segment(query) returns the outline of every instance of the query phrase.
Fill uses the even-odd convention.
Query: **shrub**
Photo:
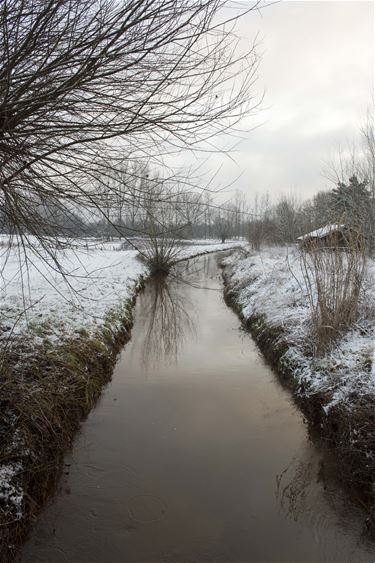
[[[366,265],[366,257],[364,248],[359,242],[359,234],[350,234],[344,246],[323,247],[317,242],[301,249],[301,265],[309,303],[311,310],[311,317],[314,335],[315,353],[319,354],[327,350],[340,333],[351,326],[355,321],[358,315],[358,305],[364,278]]]

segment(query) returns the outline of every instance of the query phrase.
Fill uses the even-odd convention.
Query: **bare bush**
[[[326,247],[319,242],[313,242],[301,248],[300,258],[302,271],[307,292],[307,297],[311,311],[311,317],[314,336],[314,350],[316,354],[324,353],[339,335],[354,323],[358,314],[358,306],[366,268],[366,256],[361,235],[357,233],[350,233],[347,237],[345,246],[334,245]]]

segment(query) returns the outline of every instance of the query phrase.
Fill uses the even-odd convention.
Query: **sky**
[[[329,1],[284,1],[268,6],[259,12],[251,12],[242,18],[237,26],[237,33],[240,37],[242,47],[250,44],[258,32],[259,50],[262,55],[256,86],[257,94],[265,93],[261,108],[255,117],[246,119],[246,127],[257,127],[252,131],[243,134],[230,158],[217,154],[211,156],[204,166],[212,173],[219,170],[218,180],[221,187],[234,183],[230,190],[240,189],[251,198],[255,193],[269,192],[274,201],[283,193],[299,195],[303,199],[308,198],[318,191],[332,187],[322,171],[339,147],[359,140],[359,131],[371,102],[374,88],[374,3],[363,1]]]

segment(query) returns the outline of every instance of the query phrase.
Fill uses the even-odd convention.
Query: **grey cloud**
[[[242,20],[238,31],[244,47],[259,32],[262,41],[260,49],[264,54],[259,73],[258,91],[267,90],[262,111],[255,119],[246,119],[246,124],[251,126],[263,122],[262,126],[245,136],[233,154],[236,164],[221,155],[212,155],[205,167],[214,171],[220,167],[221,186],[231,182],[238,174],[243,173],[235,186],[249,194],[268,190],[275,198],[282,192],[294,190],[306,198],[328,185],[322,174],[322,169],[336,147],[358,137],[358,131],[370,102],[374,84],[374,8],[372,2],[303,2],[283,2],[266,8],[260,13],[250,13]]]

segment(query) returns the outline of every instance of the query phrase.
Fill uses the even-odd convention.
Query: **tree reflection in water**
[[[337,466],[328,451],[323,459],[312,449],[305,451],[305,455],[300,458],[294,458],[282,472],[276,476],[276,495],[281,509],[287,516],[295,521],[308,518],[310,523],[311,529],[318,539],[325,527],[339,526],[340,534],[345,530],[353,529],[353,513],[358,515],[358,537],[363,541],[371,545],[371,538],[367,536],[366,522],[360,508],[349,499],[347,493],[342,487],[337,479]]]
[[[186,336],[193,332],[195,324],[190,313],[192,306],[187,299],[186,294],[179,285],[179,281],[169,276],[161,274],[150,278],[145,296],[145,314],[146,322],[142,347],[142,357],[145,369],[152,364],[167,360],[177,362],[179,352]]]
[[[299,519],[300,515],[306,511],[306,506],[308,502],[309,488],[313,486],[314,480],[316,480],[317,468],[317,464],[312,460],[293,459],[285,469],[280,474],[276,475],[276,498],[279,500],[281,509],[295,521]]]

